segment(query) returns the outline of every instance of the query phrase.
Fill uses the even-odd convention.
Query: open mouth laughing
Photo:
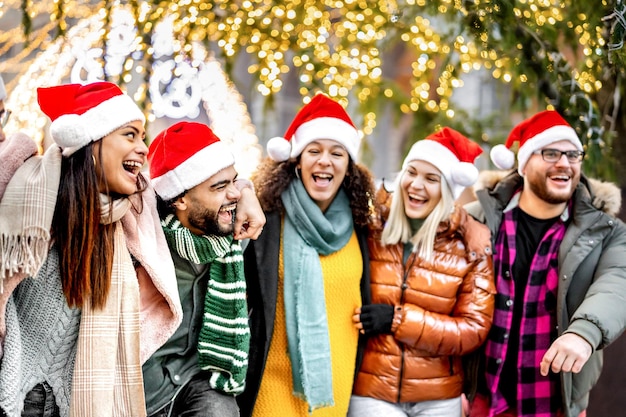
[[[413,204],[418,205],[422,205],[426,204],[429,200],[427,197],[423,197],[415,194],[409,193],[408,195],[409,201]]]
[[[312,176],[314,181],[317,185],[321,185],[323,186],[329,184],[332,180],[334,178],[333,175],[326,173],[313,173]]]
[[[551,180],[557,182],[569,182],[571,178],[571,176],[570,175],[559,173],[561,174],[550,175],[549,178]]]
[[[128,172],[136,176],[138,175],[143,165],[141,162],[132,160],[127,160],[122,163],[124,169]]]
[[[226,223],[230,223],[234,221],[234,216],[237,205],[236,203],[230,203],[232,204],[225,205],[220,208],[218,212],[218,216]]]

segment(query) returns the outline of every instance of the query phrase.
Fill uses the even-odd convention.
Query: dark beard
[[[567,195],[556,195],[549,190],[546,184],[546,177],[544,177],[539,180],[535,180],[535,178],[528,178],[531,180],[526,182],[531,191],[538,197],[544,201],[550,204],[561,204],[569,201],[571,198],[576,187],[578,183],[574,177],[573,173],[569,172],[567,174],[571,176],[572,185],[571,192]]]
[[[227,236],[233,233],[234,215],[233,218],[233,222],[227,226],[220,226],[218,219],[218,212],[209,209],[201,210],[194,209],[189,212],[188,221],[191,226],[202,231],[203,235]]]

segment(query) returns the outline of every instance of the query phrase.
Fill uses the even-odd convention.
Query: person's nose
[[[239,200],[241,196],[241,193],[237,187],[236,188],[235,181],[228,186],[227,194],[227,198],[231,199],[232,200]]]
[[[139,140],[137,145],[136,152],[140,154],[140,155],[147,156],[149,149],[148,147],[143,140]]]
[[[326,165],[330,164],[330,154],[327,152],[323,152],[319,154],[321,155],[320,156],[317,162],[322,165]]]
[[[555,163],[555,166],[564,166],[568,167],[572,165],[571,164],[567,158],[567,155],[563,153],[562,152],[559,158]]]
[[[422,177],[418,175],[412,181],[410,185],[411,188],[416,189],[423,189],[424,187],[424,182]]]

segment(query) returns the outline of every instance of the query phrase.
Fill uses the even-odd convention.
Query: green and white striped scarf
[[[248,361],[250,334],[247,312],[246,283],[243,271],[243,259],[241,244],[231,236],[224,237],[208,235],[198,236],[182,225],[174,215],[170,214],[161,222],[169,246],[183,258],[197,264],[209,264],[209,279],[205,299],[203,320],[198,342],[198,358],[200,369],[211,371],[210,386],[215,390],[232,395],[240,394],[244,390]]]

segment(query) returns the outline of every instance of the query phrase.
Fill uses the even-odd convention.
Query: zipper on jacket
[[[408,287],[406,284],[409,272],[415,260],[416,254],[415,252],[412,252],[408,260],[409,260],[408,265],[404,268],[403,281],[401,287],[401,294],[400,301],[401,305],[404,305],[405,291]],[[405,352],[404,344],[401,344],[401,355],[400,372],[398,384],[398,388],[397,403],[400,403],[402,386],[403,376],[404,372]]]

